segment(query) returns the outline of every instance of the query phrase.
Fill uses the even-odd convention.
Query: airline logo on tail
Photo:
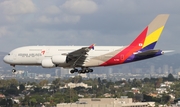
[[[139,51],[143,51],[151,49],[155,49],[154,48],[162,32],[166,22],[169,16],[168,14],[163,14],[159,15],[145,28],[142,32],[130,45],[130,47],[131,47],[135,46],[138,52]],[[141,46],[141,50],[138,50],[137,46],[138,47],[140,48]]]
[[[155,46],[164,28],[166,22],[169,16],[168,14],[160,14],[162,15],[158,15],[148,26],[148,29],[147,36],[146,36],[144,44],[142,48],[142,51],[152,49],[154,49]]]

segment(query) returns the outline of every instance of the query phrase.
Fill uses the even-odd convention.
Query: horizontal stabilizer
[[[174,52],[176,50],[164,50],[166,51],[161,51],[164,53]]]

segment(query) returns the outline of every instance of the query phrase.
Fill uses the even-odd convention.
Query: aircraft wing
[[[86,61],[86,56],[87,58],[88,52],[92,49],[94,49],[95,44],[93,44],[87,47],[83,47],[80,49],[74,51],[67,54],[67,58],[69,59],[69,63],[72,63],[72,67],[78,66],[82,66],[85,61]]]

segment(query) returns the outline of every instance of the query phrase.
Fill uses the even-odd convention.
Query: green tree
[[[144,82],[150,82],[150,79],[148,78],[144,78]]]
[[[33,99],[33,101],[35,101],[38,102],[40,104],[40,103],[44,103],[45,101],[44,97],[43,97],[43,95],[38,95],[38,94],[33,95],[30,97],[30,99]],[[29,100],[29,101],[31,101]],[[35,99],[35,100],[34,99]]]
[[[54,88],[59,88],[59,87],[61,84],[61,80],[62,79],[58,78],[53,81],[52,80],[52,84],[56,87]]]
[[[52,101],[56,104],[59,103],[64,103],[65,101],[64,97],[66,96],[64,95],[59,92],[58,92],[56,93],[55,93],[49,101],[53,102]]]
[[[78,83],[82,82],[82,77],[80,76],[75,76],[72,80],[73,83]]]
[[[34,93],[40,93],[41,91],[41,87],[35,87],[34,89]]]
[[[170,96],[164,93],[161,98],[161,103],[163,104],[167,104],[170,100]]]
[[[132,83],[132,87],[141,87],[142,85],[142,81],[139,79],[134,79]]]
[[[48,84],[48,80],[41,80],[39,83],[40,88],[41,87]]]
[[[140,88],[140,91],[144,94],[149,94],[151,92],[155,91],[154,85],[156,84],[151,83],[147,82],[149,83],[145,83],[144,82],[143,87]]]
[[[131,92],[127,92],[127,94],[125,94],[129,97],[127,98],[134,98],[134,94]]]
[[[174,76],[170,73],[167,78],[169,82],[170,81],[174,81],[175,80]]]
[[[159,87],[161,86],[159,85],[163,82],[163,78],[158,78],[158,81],[157,79],[155,86],[156,84],[156,88]]]
[[[24,84],[20,84],[19,87],[20,92],[24,91],[25,89],[25,85]]]
[[[34,98],[32,98],[29,100],[30,106],[34,106],[37,102],[38,101]]]

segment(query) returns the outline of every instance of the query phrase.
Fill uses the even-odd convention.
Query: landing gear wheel
[[[89,73],[89,70],[87,69],[86,68],[85,73]]]
[[[74,69],[74,72],[78,72],[78,69]]]
[[[89,72],[93,72],[93,69],[89,69]]]
[[[74,70],[71,70],[70,73],[74,73]]]
[[[79,70],[78,73],[81,74],[82,72],[82,70]]]
[[[12,69],[12,72],[15,73],[16,71],[16,69]]]
[[[85,74],[86,72],[86,70],[82,70],[82,73]]]
[[[74,72],[78,72],[80,74],[89,73],[93,72],[93,69],[90,69],[87,67],[84,68],[83,66],[80,70],[74,68]]]

